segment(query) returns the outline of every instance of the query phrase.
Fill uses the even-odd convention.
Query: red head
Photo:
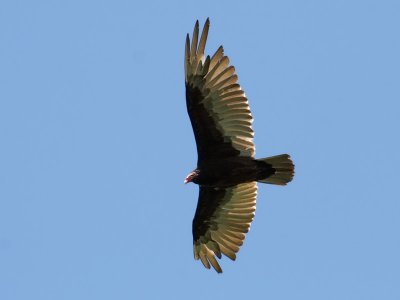
[[[193,179],[195,179],[198,175],[197,171],[195,170],[188,174],[184,181],[185,185],[186,184],[193,181]]]

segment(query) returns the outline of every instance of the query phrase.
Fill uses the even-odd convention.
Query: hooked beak
[[[193,173],[189,174],[186,178],[185,177],[184,184],[186,184],[192,181],[192,175],[191,177],[192,174]]]
[[[189,173],[186,177],[184,181],[184,184],[186,184],[193,181],[193,180],[197,174],[193,171],[194,172]]]

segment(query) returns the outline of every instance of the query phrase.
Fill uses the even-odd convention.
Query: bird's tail
[[[294,173],[294,165],[288,154],[279,155],[266,158],[258,159],[256,160],[264,163],[268,165],[270,171],[272,167],[272,175],[269,171],[269,175],[263,179],[257,181],[259,182],[278,185],[285,185],[293,179]]]

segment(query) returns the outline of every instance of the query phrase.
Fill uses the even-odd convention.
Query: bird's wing
[[[253,140],[252,117],[246,96],[238,83],[238,78],[235,72],[235,68],[229,64],[229,58],[225,55],[221,45],[212,57],[204,55],[204,51],[210,23],[207,18],[199,42],[199,23],[196,21],[191,44],[188,34],[186,39],[185,52],[185,74],[187,109],[192,125],[196,141],[199,159],[216,158],[231,156],[249,156],[254,157],[255,151]]]
[[[236,254],[243,243],[245,236],[255,215],[257,190],[257,185],[255,181],[250,183],[244,183],[233,187],[227,188],[200,187],[199,198],[192,229],[193,233],[194,247],[194,256],[196,260],[200,259],[205,267],[209,269],[211,264],[218,273],[223,272],[215,257],[221,258],[221,253],[233,260],[236,260]]]

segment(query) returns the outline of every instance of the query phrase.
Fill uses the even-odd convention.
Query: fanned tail
[[[263,179],[257,181],[259,182],[278,185],[285,185],[293,179],[294,173],[294,165],[288,154],[279,155],[266,158],[258,159],[256,160],[266,163],[268,167],[273,169],[274,173]]]

